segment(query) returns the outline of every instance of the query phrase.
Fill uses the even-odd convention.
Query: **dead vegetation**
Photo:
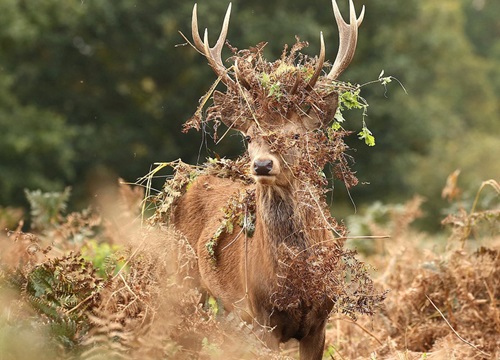
[[[332,229],[338,236],[338,243],[318,245],[311,254],[294,247],[280,247],[282,267],[278,284],[281,290],[272,296],[277,308],[294,308],[298,298],[313,302],[325,294],[336,301],[336,313],[328,324],[326,357],[337,359],[449,359],[475,358],[494,359],[500,357],[500,264],[498,207],[479,210],[474,203],[471,211],[461,210],[444,221],[453,226],[455,238],[450,239],[446,250],[438,249],[439,241],[412,230],[409,224],[420,215],[420,198],[415,198],[399,211],[393,211],[387,225],[367,224],[374,235],[390,235],[391,239],[365,240],[379,243],[367,262],[379,267],[375,275],[354,251],[344,248],[348,229],[332,217],[325,201],[327,177],[323,171],[326,164],[333,164],[333,177],[342,181],[348,188],[357,184],[343,138],[349,134],[342,129],[340,118],[331,113],[332,100],[340,93],[339,108],[356,106],[352,101],[360,101],[358,87],[319,77],[313,92],[307,88],[318,62],[299,53],[306,43],[298,42],[277,61],[270,64],[262,58],[263,43],[248,50],[234,51],[232,71],[237,81],[224,93],[211,91],[200,101],[200,107],[185,128],[202,128],[211,123],[216,135],[221,119],[231,119],[233,124],[250,119],[261,126],[261,133],[276,154],[285,154],[292,148],[298,151],[298,162],[290,165],[293,176],[301,181],[297,212],[303,207],[316,209],[318,216],[313,226]],[[0,343],[3,356],[8,359],[31,358],[40,353],[48,358],[187,359],[287,359],[293,344],[274,354],[260,342],[253,328],[226,312],[216,299],[207,298],[195,287],[195,254],[184,237],[166,225],[172,203],[185,192],[194,178],[205,173],[251,184],[246,157],[232,161],[223,159],[210,161],[205,166],[191,166],[180,161],[159,165],[175,167],[175,175],[156,196],[147,196],[155,210],[148,227],[141,227],[140,209],[143,193],[121,184],[120,198],[99,213],[93,210],[63,216],[67,194],[29,193],[36,232],[30,233],[22,231],[23,222],[0,238],[0,293],[3,310],[0,316]],[[236,224],[248,233],[252,232],[254,197],[251,191],[239,194],[228,202],[218,230],[229,233]],[[301,114],[306,110],[323,125],[335,118],[334,125],[311,131],[304,137],[283,137],[276,129],[290,113]],[[18,332],[37,341],[12,342]],[[309,293],[299,293],[305,282],[315,285]],[[203,118],[203,109],[212,94],[214,101]],[[471,235],[480,236],[481,246],[472,245]],[[492,225],[487,235],[481,230],[483,222]],[[216,233],[207,246],[218,247]],[[488,184],[500,193],[498,183],[491,180]],[[146,181],[160,170],[155,168]]]
[[[354,324],[341,319],[334,322],[328,333],[331,342],[339,352],[339,358],[358,359],[370,358],[381,359],[465,359],[469,358],[496,359],[500,356],[500,277],[500,223],[497,217],[491,217],[491,213],[498,214],[498,205],[490,209],[477,209],[474,205],[469,213],[462,207],[457,213],[448,217],[454,219],[460,216],[461,222],[443,222],[454,226],[449,239],[415,232],[410,226],[413,220],[421,216],[420,206],[422,199],[417,197],[402,207],[395,207],[390,216],[390,220],[384,227],[371,222],[370,227],[375,234],[385,233],[391,235],[390,240],[376,240],[383,243],[376,246],[375,254],[370,257],[370,262],[378,265],[381,275],[375,279],[376,283],[390,289],[382,310],[371,319],[365,319]],[[498,182],[491,180],[485,183],[490,184],[498,196]],[[472,235],[481,234],[479,238]]]
[[[283,348],[281,354],[270,353],[258,340],[249,327],[232,317],[212,299],[200,304],[201,294],[193,286],[191,277],[194,255],[184,239],[170,229],[139,231],[137,214],[139,210],[136,206],[110,220],[94,214],[92,224],[73,214],[61,216],[58,223],[39,234],[24,233],[20,230],[10,232],[1,237],[1,288],[0,344],[3,356],[8,359],[29,359],[40,353],[42,358],[172,358],[232,358],[245,359],[266,358],[285,359],[294,345]],[[378,267],[374,283],[390,290],[382,308],[373,317],[359,316],[356,322],[343,315],[332,316],[327,332],[328,349],[324,356],[336,359],[461,359],[465,358],[496,359],[500,354],[499,332],[500,328],[500,280],[499,223],[473,222],[471,234],[483,234],[481,227],[486,224],[490,235],[476,238],[469,235],[463,247],[461,238],[441,239],[412,231],[410,221],[419,216],[419,198],[393,212],[387,226],[372,226],[373,231],[392,235],[391,239],[366,240],[382,243],[368,261]],[[72,223],[73,231],[58,231],[67,228],[69,219],[80,219],[80,224]],[[491,212],[499,209],[476,209],[471,215],[484,211]],[[134,196],[132,191],[122,190],[122,196]],[[79,226],[82,230],[82,237],[76,236]],[[291,300],[282,306],[294,306]],[[121,201],[124,210],[128,201]]]
[[[291,48],[285,47],[280,59],[274,62],[267,61],[263,56],[264,42],[254,47],[240,51],[231,47],[234,56],[230,60],[234,64],[231,69],[236,80],[232,86],[228,86],[225,92],[216,91],[214,86],[200,100],[200,105],[193,117],[185,123],[184,130],[194,129],[207,131],[207,127],[211,125],[213,130],[212,135],[216,141],[219,136],[217,132],[222,121],[235,129],[247,128],[249,123],[256,123],[263,138],[270,146],[271,151],[278,154],[288,154],[292,148],[301,152],[295,157],[301,161],[290,165],[293,173],[297,178],[307,180],[312,191],[323,191],[328,179],[323,174],[323,170],[327,163],[334,167],[334,175],[349,187],[355,186],[358,180],[350,169],[352,161],[347,152],[348,148],[342,139],[350,133],[342,129],[341,111],[347,108],[364,108],[364,100],[359,95],[359,87],[323,76],[319,77],[314,89],[310,89],[310,82],[318,66],[328,65],[323,63],[317,58],[310,58],[299,52],[309,44],[298,40]],[[315,122],[315,131],[305,137],[285,137],[278,129],[288,122],[300,122],[300,116]],[[211,97],[214,101],[203,111]],[[338,100],[339,94],[348,94],[351,96],[341,96]],[[334,125],[329,127],[333,120]]]
[[[155,209],[147,228],[141,227],[142,191],[121,184],[118,200],[103,204],[101,213],[91,209],[63,216],[69,189],[61,194],[31,193],[33,233],[23,232],[23,223],[0,236],[0,349],[4,359],[50,358],[183,359],[288,359],[295,345],[288,345],[279,353],[271,353],[259,340],[254,329],[227,313],[214,298],[205,299],[193,284],[194,252],[180,234],[165,226],[172,202],[183,193],[196,176],[210,174],[251,184],[246,158],[233,161],[222,159],[210,161],[203,166],[191,166],[180,161],[159,165],[175,167],[174,177],[157,196],[147,196]],[[499,213],[498,206],[480,210],[477,199],[487,187],[499,193],[498,182],[491,180],[484,183],[470,210],[458,209],[443,222],[454,229],[449,241],[413,231],[410,225],[421,214],[419,197],[390,212],[390,219],[384,226],[371,221],[366,226],[377,239],[360,240],[375,243],[374,250],[366,260],[341,246],[345,239],[332,247],[318,246],[312,256],[290,247],[280,249],[283,261],[281,289],[273,298],[277,307],[292,309],[298,297],[312,301],[326,293],[337,300],[337,312],[328,323],[326,358],[337,359],[497,359],[500,355],[500,290]],[[292,147],[299,149],[302,160],[291,169],[297,178],[306,179],[300,201],[302,205],[317,208],[322,215],[321,226],[327,224],[343,237],[346,233],[345,227],[330,216],[329,209],[316,206],[324,201],[326,179],[322,170],[326,162],[335,164],[334,175],[352,187],[356,182],[342,138],[348,133],[331,128],[304,138],[281,138],[278,133],[266,132],[267,140],[279,154]],[[295,86],[307,86],[308,67],[315,59],[299,60],[303,66],[292,71],[288,65],[300,44],[276,63],[260,64],[260,48],[242,53],[262,75],[253,77],[245,67],[240,70],[247,82],[259,84],[261,90],[253,96],[265,111],[270,107],[279,112],[307,104],[322,116],[321,98],[287,94]],[[251,233],[253,196],[244,192],[227,205],[219,230],[228,232],[235,223]],[[231,111],[248,111],[235,100],[240,98],[228,91],[224,101],[235,104]],[[208,110],[208,119],[216,123],[228,108],[214,108]],[[304,281],[317,284],[312,293],[300,294],[294,292]],[[6,223],[19,216],[18,212],[4,209]],[[200,118],[195,118],[188,126],[201,126]],[[378,272],[373,272],[363,261],[374,265]],[[339,91],[338,84],[324,91]],[[377,289],[390,289],[388,295]],[[447,193],[460,194],[455,188]],[[257,111],[244,116],[256,116]],[[212,246],[216,247],[217,233]]]
[[[334,301],[334,311],[344,314],[353,319],[359,314],[374,314],[386,296],[387,292],[375,287],[368,269],[368,265],[358,259],[356,252],[343,247],[344,238],[339,238],[336,242],[326,241],[306,250],[301,246],[288,246],[283,242],[276,251],[280,266],[277,279],[277,291],[272,294],[272,302],[279,311],[292,310],[299,307],[302,301],[306,306],[323,301],[325,297]],[[164,184],[163,190],[153,199],[157,209],[154,216],[149,219],[152,226],[168,223],[172,204],[189,189],[190,184],[199,176],[208,175],[249,183],[253,182],[248,172],[248,165],[246,157],[233,161],[225,159],[219,160],[212,160],[203,166],[191,166],[179,161],[168,164],[174,167],[174,176]],[[212,238],[208,239],[205,245],[214,265],[218,265],[216,255],[219,237],[224,233],[232,234],[238,226],[250,238],[255,230],[256,208],[255,189],[243,189],[229,199],[223,210],[224,216],[220,219],[214,219],[219,225]],[[307,181],[306,185],[309,190],[299,197],[299,204],[295,210],[300,213],[301,206],[316,208],[324,200],[313,197],[325,194],[314,191],[315,187]],[[345,236],[346,230],[331,217],[329,209],[322,209],[317,212],[324,215],[312,220],[311,227],[322,227],[328,221],[328,227]]]

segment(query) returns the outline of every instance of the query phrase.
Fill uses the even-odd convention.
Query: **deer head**
[[[364,6],[358,18],[352,0],[349,0],[350,8],[350,20],[347,24],[342,17],[335,0],[332,0],[333,11],[339,31],[339,49],[333,65],[327,74],[322,72],[325,65],[325,46],[323,36],[320,32],[320,55],[314,59],[306,57],[298,52],[308,43],[297,42],[291,49],[288,55],[285,50],[280,60],[272,63],[264,60],[262,56],[264,42],[251,49],[237,52],[234,48],[233,65],[229,68],[224,65],[221,54],[227,34],[231,10],[231,3],[228,7],[219,38],[213,47],[209,46],[208,30],[205,30],[203,41],[199,34],[197,16],[197,4],[194,5],[192,19],[192,34],[194,47],[207,58],[209,64],[227,89],[225,93],[213,91],[213,104],[208,110],[207,120],[222,122],[231,129],[238,130],[247,140],[250,159],[250,170],[258,184],[284,186],[298,176],[293,170],[304,155],[296,145],[307,145],[309,137],[318,138],[318,130],[324,131],[333,119],[338,107],[338,77],[348,66],[353,58],[357,42],[358,30],[364,16]]]

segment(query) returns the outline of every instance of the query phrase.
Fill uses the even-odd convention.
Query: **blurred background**
[[[85,208],[103,185],[115,183],[119,176],[132,183],[148,172],[154,162],[165,162],[180,158],[189,163],[203,162],[206,156],[234,157],[244,151],[240,136],[229,136],[216,146],[210,137],[193,131],[182,135],[182,124],[194,114],[200,97],[204,95],[216,79],[205,59],[185,43],[178,31],[182,31],[190,40],[190,25],[193,2],[166,0],[93,1],[89,0],[0,0],[0,208],[27,206],[24,190],[60,191],[72,186],[71,208]],[[344,217],[354,213],[351,196],[360,214],[375,203],[401,203],[418,194],[426,199],[421,227],[428,230],[438,230],[443,211],[448,205],[440,196],[448,175],[458,168],[462,171],[458,180],[465,199],[472,199],[482,180],[500,178],[500,0],[355,0],[357,10],[366,5],[366,16],[360,30],[357,52],[349,69],[341,76],[342,80],[361,84],[377,79],[382,70],[402,82],[407,93],[394,81],[386,89],[379,84],[364,87],[361,94],[369,104],[367,125],[376,138],[376,147],[368,147],[354,135],[350,141],[360,184],[348,194],[342,184],[334,184],[334,214]],[[337,29],[329,0],[234,0],[228,38],[232,46],[243,49],[267,40],[265,56],[271,61],[279,57],[285,44],[295,44],[295,35],[311,44],[303,51],[312,57],[319,53],[319,32],[324,31],[328,59],[334,60],[338,44]],[[212,41],[218,36],[228,1],[204,0],[198,3],[199,27],[209,27]],[[361,129],[362,113],[350,112],[344,114],[353,130]],[[347,0],[338,0],[345,18],[348,13]],[[226,48],[222,57],[230,57]]]

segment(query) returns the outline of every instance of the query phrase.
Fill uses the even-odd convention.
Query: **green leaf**
[[[334,118],[338,126],[340,127],[340,124],[338,123],[341,123],[345,121],[345,117],[344,119],[342,112],[341,113],[340,108],[337,108],[336,114],[335,114]],[[337,129],[339,128],[335,129],[333,130],[339,130]]]
[[[261,78],[261,83],[264,88],[267,88],[269,86],[270,80],[270,75],[266,73],[262,73]]]
[[[367,146],[375,146],[375,139],[370,130],[365,126],[362,129],[362,131],[358,133],[358,135],[359,139],[364,140]]]
[[[282,96],[284,94],[282,94],[280,86],[281,86],[281,83],[279,81],[274,84],[272,84],[269,88],[269,92],[268,97],[272,97],[273,95],[279,101]]]
[[[339,122],[336,121],[332,123],[331,128],[333,131],[337,131],[341,129],[342,127]]]
[[[219,308],[218,304],[217,299],[211,296],[208,299],[208,306],[211,312],[215,315],[217,315],[219,312]]]
[[[347,91],[343,92],[340,96],[340,101],[341,105],[350,110],[351,109],[361,109],[365,107],[365,106],[360,100],[359,96],[360,92],[360,88],[356,90],[352,91]]]

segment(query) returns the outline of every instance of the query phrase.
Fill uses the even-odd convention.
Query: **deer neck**
[[[302,248],[306,247],[306,240],[305,242],[306,233],[304,225],[304,219],[297,213],[295,200],[296,190],[293,186],[288,187],[266,186],[258,185],[256,191],[256,197],[257,221],[260,225],[258,230],[261,231],[263,240],[268,246],[271,245],[272,253],[276,250],[280,244]]]

